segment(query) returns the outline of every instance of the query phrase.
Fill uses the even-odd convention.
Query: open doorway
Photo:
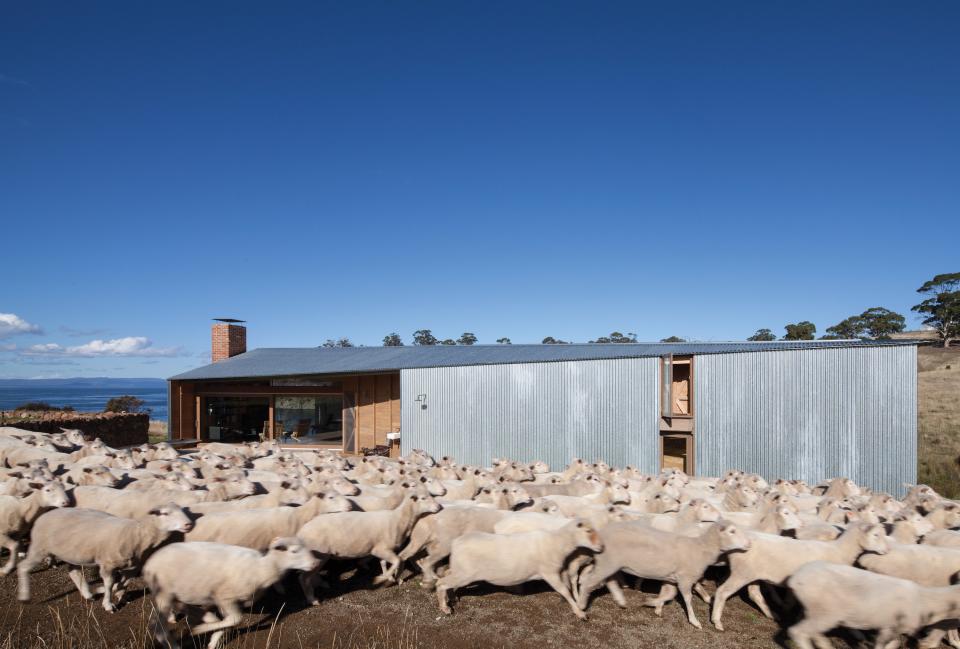
[[[695,421],[694,390],[694,357],[668,354],[661,357],[660,374],[660,406],[661,410],[660,429],[660,469],[677,469],[691,475],[695,473],[694,448]]]
[[[682,471],[691,476],[694,472],[694,449],[693,436],[689,434],[662,434],[660,438],[661,455],[660,470],[673,469]]]

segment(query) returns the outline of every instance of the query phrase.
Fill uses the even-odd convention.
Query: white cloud
[[[55,343],[36,344],[20,352],[25,355],[36,355],[78,357],[171,357],[182,355],[184,350],[177,348],[161,348],[153,346],[152,341],[145,337],[125,337],[109,340],[93,340],[82,345],[72,346],[65,346]]]
[[[30,323],[13,313],[0,313],[0,339],[22,334],[38,334],[43,332],[40,326]]]

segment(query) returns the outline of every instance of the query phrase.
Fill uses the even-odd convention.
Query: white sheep
[[[34,491],[24,497],[0,496],[0,547],[6,548],[10,554],[8,561],[0,572],[3,576],[10,574],[16,566],[20,539],[28,536],[37,519],[48,509],[66,507],[71,504],[62,484],[57,482],[33,483],[29,485]]]
[[[111,613],[117,609],[112,601],[114,579],[117,571],[127,571],[138,568],[144,554],[158,546],[174,532],[188,532],[192,526],[190,519],[181,508],[171,502],[148,512],[147,516],[136,520],[119,517],[95,510],[70,508],[52,510],[41,516],[34,524],[29,552],[18,568],[18,600],[30,601],[30,570],[50,556],[73,566],[69,573],[84,600],[93,597],[81,567],[97,565],[103,582],[103,608]]]
[[[814,561],[802,566],[787,580],[787,584],[804,609],[804,619],[788,628],[788,634],[799,649],[813,649],[815,643],[817,647],[829,646],[830,642],[824,634],[834,628],[843,627],[861,630],[879,630],[874,647],[890,649],[899,646],[899,634],[914,635],[922,629],[945,619],[956,618],[960,605],[960,586],[933,588],[921,586],[909,580],[880,575],[852,567],[821,561]]]
[[[600,552],[605,548],[596,531],[588,524],[579,520],[573,520],[557,530],[540,530],[518,534],[503,535],[474,532],[460,537],[452,543],[449,571],[436,582],[436,593],[441,612],[451,614],[447,592],[481,581],[500,586],[515,586],[532,580],[543,579],[566,600],[577,617],[584,620],[587,616],[576,603],[565,582],[563,574],[567,560],[578,548],[585,548],[593,552]]]
[[[880,526],[855,522],[840,537],[832,541],[801,541],[765,533],[749,532],[751,547],[745,552],[731,554],[728,558],[730,575],[714,594],[711,619],[717,630],[723,630],[722,613],[726,600],[745,586],[761,581],[777,585],[781,584],[801,566],[811,561],[822,560],[851,566],[865,551],[880,554],[887,552],[889,545],[884,529]],[[760,598],[753,600],[767,617],[773,617],[764,600]],[[748,590],[748,595],[759,594],[759,589]]]
[[[243,608],[251,606],[265,590],[278,582],[289,570],[313,570],[318,562],[297,538],[279,538],[273,540],[265,554],[247,548],[208,542],[174,543],[159,550],[146,561],[143,570],[143,578],[149,589],[161,619],[171,617],[180,609],[189,607],[207,611],[201,623],[190,630],[195,635],[214,632],[207,645],[208,649],[216,649],[219,645],[225,629],[235,626],[242,620]],[[164,623],[159,620],[155,626],[155,639],[162,646],[174,646]],[[215,607],[219,612],[221,619],[211,612]]]
[[[187,542],[205,541],[230,544],[246,547],[260,551],[265,550],[273,538],[294,536],[299,529],[318,516],[339,512],[346,512],[352,510],[352,504],[342,495],[333,492],[312,496],[306,503],[298,507],[285,506],[206,514],[200,517],[196,522],[193,529],[184,536]]]
[[[363,558],[371,555],[380,559],[382,574],[376,582],[395,581],[402,562],[396,551],[407,539],[413,526],[420,517],[438,512],[442,506],[432,498],[409,493],[398,507],[392,510],[369,512],[351,512],[335,513],[315,518],[303,526],[296,534],[312,551],[332,558]],[[301,586],[310,604],[317,604],[314,585],[315,575],[302,574]]]
[[[643,604],[655,608],[655,614],[660,615],[664,604],[674,599],[679,589],[687,610],[688,622],[698,628],[702,627],[692,607],[692,590],[707,569],[723,555],[749,549],[752,540],[733,523],[721,520],[712,524],[698,537],[689,537],[653,529],[648,526],[633,522],[612,524],[599,531],[605,550],[596,556],[594,564],[586,568],[581,576],[577,600],[580,607],[585,609],[590,594],[601,585],[606,585],[619,606],[626,607],[626,600],[614,576],[620,571],[645,579],[655,579],[665,582],[658,597]]]

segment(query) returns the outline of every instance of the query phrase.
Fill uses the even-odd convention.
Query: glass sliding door
[[[204,425],[201,431],[201,440],[208,441],[239,442],[257,441],[264,428],[265,423],[269,421],[269,397],[210,396],[205,398],[205,409]]]
[[[343,426],[343,399],[341,395],[329,395],[303,396],[296,395],[284,396],[276,396],[274,403],[274,438],[284,444],[342,444]]]

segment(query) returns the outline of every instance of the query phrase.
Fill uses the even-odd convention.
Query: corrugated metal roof
[[[260,348],[174,376],[169,380],[199,380],[377,372],[420,368],[630,358],[658,356],[671,353],[679,355],[754,352],[890,345],[915,345],[915,341],[818,340],[813,341],[739,342],[530,345],[419,346],[331,348],[320,347],[304,348]]]

